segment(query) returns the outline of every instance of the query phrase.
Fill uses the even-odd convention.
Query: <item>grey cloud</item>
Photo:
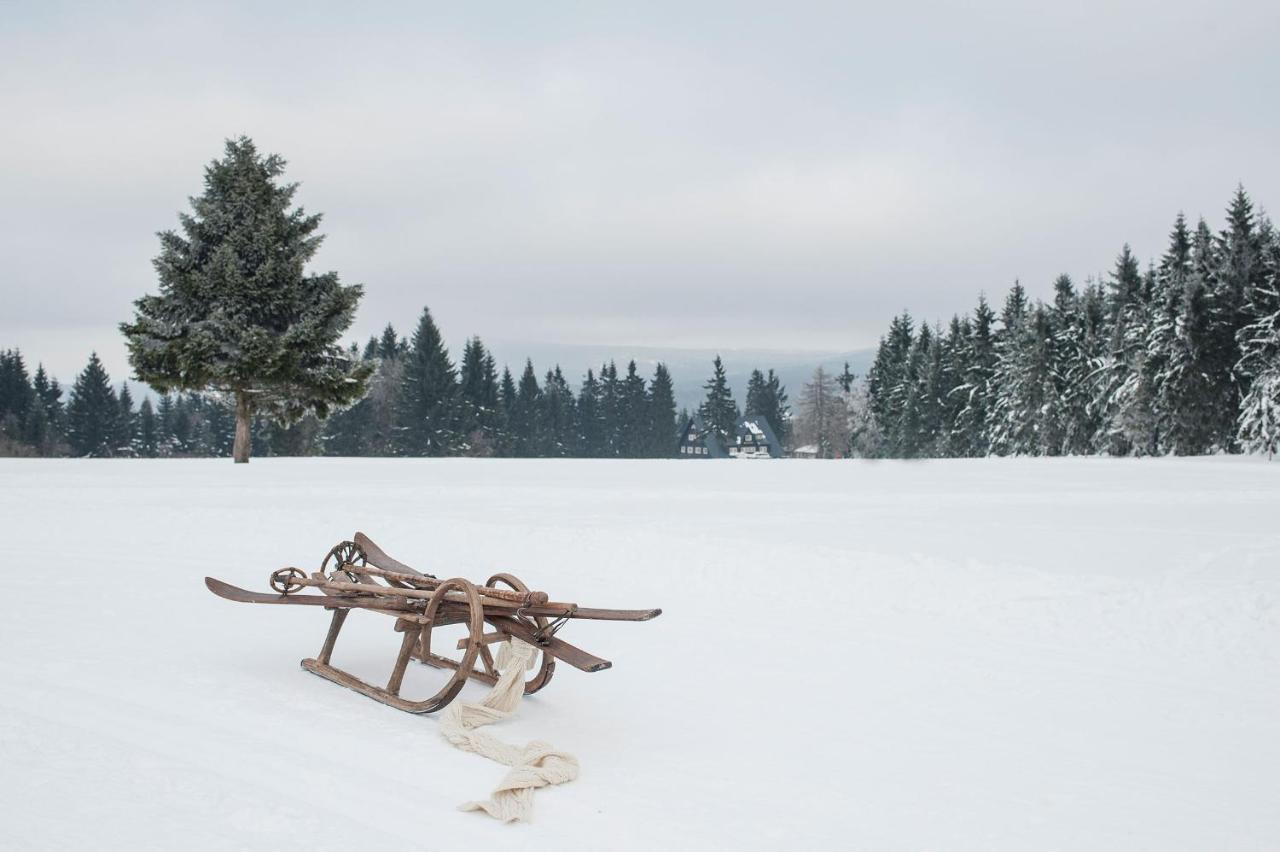
[[[1266,2],[1033,4],[867,4],[514,4],[482,10],[461,4],[308,4],[306,14],[274,6],[8,6],[0,46],[0,107],[10,123],[0,140],[0,345],[19,345],[66,375],[96,346],[117,374],[125,369],[113,326],[153,283],[154,231],[172,227],[224,137],[243,132],[288,158],[305,207],[326,213],[328,240],[317,262],[367,286],[356,337],[394,321],[407,329],[423,304],[430,304],[452,341],[469,334],[573,343],[847,350],[872,345],[894,311],[939,318],[970,307],[980,288],[998,296],[1017,277],[1042,296],[1058,271],[1083,276],[1105,270],[1125,240],[1145,257],[1158,255],[1175,211],[1216,218],[1238,180],[1264,203],[1280,195],[1275,88],[1280,15]]]

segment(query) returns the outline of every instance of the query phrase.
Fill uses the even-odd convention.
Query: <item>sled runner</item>
[[[453,701],[468,678],[493,685],[499,673],[489,646],[514,638],[534,646],[541,652],[523,689],[529,695],[545,687],[553,675],[556,659],[588,673],[610,668],[611,663],[561,640],[555,635],[569,620],[647,621],[661,614],[661,609],[631,610],[582,608],[573,603],[550,601],[546,592],[532,591],[515,576],[499,572],[478,585],[461,578],[442,580],[395,560],[359,531],[351,541],[344,541],[332,548],[323,560],[319,571],[310,574],[291,566],[271,573],[269,583],[275,594],[251,592],[206,576],[206,587],[218,596],[237,602],[321,607],[332,612],[329,629],[318,657],[303,659],[301,665],[311,672],[403,711],[430,714]],[[350,611],[359,609],[394,617],[394,630],[402,635],[399,652],[386,687],[371,684],[331,664],[335,644]],[[436,695],[414,702],[399,695],[404,676],[411,659],[453,673]],[[447,656],[432,647],[433,629],[461,623],[468,632],[451,650],[462,652],[458,658]],[[296,594],[307,587],[318,589],[322,594]]]

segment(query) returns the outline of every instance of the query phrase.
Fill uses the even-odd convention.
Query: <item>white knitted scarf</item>
[[[456,747],[473,752],[510,767],[509,772],[486,802],[466,802],[459,808],[464,811],[481,810],[504,822],[527,820],[531,817],[533,792],[536,788],[570,781],[578,777],[579,765],[577,759],[540,741],[534,741],[521,748],[507,744],[478,728],[502,720],[514,714],[523,697],[526,671],[532,667],[539,649],[514,637],[500,646],[496,661],[500,676],[489,694],[479,704],[454,700],[442,713],[439,732]]]

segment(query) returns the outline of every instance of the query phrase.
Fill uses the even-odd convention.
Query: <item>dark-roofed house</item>
[[[681,432],[676,457],[682,459],[696,459],[723,458],[727,456],[725,449],[716,436],[706,428],[701,415],[696,415],[689,419]]]
[[[752,416],[743,417],[738,420],[732,442],[727,445],[712,431],[708,429],[699,414],[689,419],[681,432],[676,457],[683,459],[741,458],[750,459],[780,458],[783,454],[781,446],[766,419]]]

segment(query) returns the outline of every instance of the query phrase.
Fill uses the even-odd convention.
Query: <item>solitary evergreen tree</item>
[[[88,364],[77,378],[73,386],[67,410],[68,438],[73,453],[78,456],[111,456],[117,435],[116,424],[119,413],[119,403],[112,390],[109,378],[96,352],[91,354]]]
[[[286,162],[276,155],[261,157],[248,138],[227,141],[224,157],[206,168],[203,194],[191,200],[193,214],[180,216],[183,234],[169,231],[160,234],[162,251],[155,261],[160,293],[138,299],[134,321],[121,324],[136,376],[160,390],[220,391],[234,397],[236,413],[235,462],[249,461],[251,418],[258,412],[288,423],[310,411],[321,417],[362,397],[371,365],[353,364],[337,341],[352,321],[362,288],[342,285],[336,273],[310,274],[303,269],[319,248],[322,237],[316,233],[321,217],[290,208],[297,184],[280,184]]]

